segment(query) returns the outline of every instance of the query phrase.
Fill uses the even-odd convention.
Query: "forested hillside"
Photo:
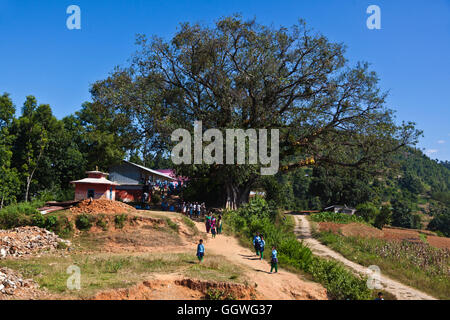
[[[408,147],[397,154],[388,166],[376,173],[371,173],[353,169],[333,167],[316,167],[304,168],[288,173],[266,178],[261,187],[268,192],[267,199],[288,210],[319,210],[332,205],[345,205],[360,208],[380,208],[383,204],[389,205],[392,211],[392,224],[403,227],[412,228],[420,228],[425,217],[433,218],[447,213],[450,202],[450,170],[447,162],[440,162],[430,159],[419,150]],[[417,218],[413,213],[423,213],[422,219]],[[431,224],[432,228],[436,221]]]
[[[107,170],[110,165],[128,156],[134,162],[157,168],[170,167],[170,161],[159,154],[149,153],[144,157],[142,152],[137,152],[141,143],[129,120],[110,113],[104,108],[97,108],[91,103],[84,104],[81,110],[60,120],[54,117],[50,106],[38,104],[33,96],[28,97],[22,108],[20,117],[16,117],[16,107],[6,93],[0,100],[0,206],[31,199],[48,200],[68,200],[73,198],[73,190],[70,181],[84,177],[84,171],[97,168]],[[393,157],[390,163],[376,173],[336,166],[309,166],[263,178],[253,186],[266,192],[267,198],[273,205],[289,210],[320,210],[330,205],[339,204],[374,210],[387,203],[392,210],[391,224],[411,228],[421,228],[425,216],[432,220],[428,227],[448,234],[450,197],[450,163],[432,160],[419,150],[407,147]],[[205,201],[211,205],[219,205],[224,195],[220,184],[212,175],[198,180],[185,191],[185,198]],[[422,218],[411,213],[423,213]],[[374,219],[376,212],[369,215]]]

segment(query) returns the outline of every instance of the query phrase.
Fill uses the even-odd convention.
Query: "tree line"
[[[60,120],[55,119],[49,105],[39,105],[33,96],[27,97],[19,117],[15,116],[16,108],[6,93],[2,97],[0,107],[1,190],[0,197],[3,205],[16,201],[25,201],[51,190],[58,192],[57,198],[70,198],[69,180],[82,178],[85,170],[97,167],[103,170],[126,157],[148,166],[172,164],[168,160],[172,148],[171,133],[180,127],[193,132],[193,121],[202,121],[204,130],[213,128],[223,132],[227,129],[280,129],[280,173],[273,177],[264,178],[259,175],[261,164],[232,166],[199,164],[174,166],[178,173],[189,178],[193,182],[185,192],[187,198],[201,197],[218,205],[236,208],[247,202],[251,190],[262,188],[275,203],[295,208],[318,208],[336,202],[355,205],[366,202],[378,203],[396,195],[396,188],[402,188],[402,197],[411,202],[427,188],[432,188],[433,198],[445,198],[449,181],[426,168],[432,175],[414,173],[417,163],[411,164],[398,180],[391,168],[401,162],[398,157],[416,143],[421,134],[412,122],[398,122],[386,104],[387,94],[378,87],[378,75],[365,63],[350,64],[345,56],[345,45],[328,41],[324,35],[310,29],[303,20],[289,28],[268,26],[235,15],[218,19],[213,26],[184,23],[170,40],[142,35],[137,38],[138,50],[128,66],[115,68],[108,77],[93,84],[91,88],[92,102],[83,104],[81,110]]]

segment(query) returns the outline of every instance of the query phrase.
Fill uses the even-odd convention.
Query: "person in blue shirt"
[[[259,232],[257,232],[253,239],[253,245],[255,249],[256,255],[259,256],[259,253],[260,239],[261,241],[260,237]]]
[[[275,269],[275,273],[277,273],[278,265],[278,261],[276,248],[274,245],[272,248],[271,264],[271,268],[270,273],[274,272],[273,271],[273,269]]]
[[[203,243],[203,240],[201,239],[200,238],[199,243],[197,247],[197,256],[200,264],[203,261],[205,250]]]
[[[259,247],[260,255],[260,259],[263,260],[263,256],[265,245],[265,241],[263,235],[261,235],[260,238],[260,243]]]
[[[375,300],[384,300],[383,295],[383,294],[384,293],[380,292],[379,291],[378,296]]]

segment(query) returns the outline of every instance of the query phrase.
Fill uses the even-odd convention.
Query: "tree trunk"
[[[245,185],[240,187],[236,185],[229,181],[226,185],[226,201],[225,206],[227,209],[234,210],[238,209],[240,206],[248,202],[249,200],[249,195],[252,184],[250,183],[245,184]]]
[[[31,177],[27,177],[26,193],[25,194],[25,202],[28,202],[29,192],[29,190],[31,182]]]
[[[0,204],[0,210],[3,209],[4,201],[4,195],[2,195],[2,198]]]

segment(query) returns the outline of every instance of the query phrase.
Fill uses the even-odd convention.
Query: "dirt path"
[[[209,252],[223,256],[232,263],[245,266],[250,271],[245,274],[249,280],[257,284],[256,290],[262,295],[264,299],[273,300],[322,300],[327,299],[326,290],[319,284],[302,279],[298,275],[291,273],[279,268],[278,274],[269,274],[270,266],[268,262],[259,260],[254,252],[241,246],[235,238],[223,235],[218,235],[215,239],[211,239],[211,235],[204,232],[204,224],[196,222],[196,224],[201,233],[201,238],[206,239],[205,246],[205,256],[206,260]]]
[[[347,259],[345,257],[322,244],[317,240],[312,237],[310,224],[305,215],[294,215],[296,222],[295,232],[297,235],[299,240],[302,240],[313,252],[316,255],[324,257],[330,257],[341,262],[358,273],[363,274],[367,274],[367,267],[362,266]],[[435,300],[435,298],[427,294],[402,284],[385,276],[381,275],[380,282],[384,289],[394,295],[400,300]]]

